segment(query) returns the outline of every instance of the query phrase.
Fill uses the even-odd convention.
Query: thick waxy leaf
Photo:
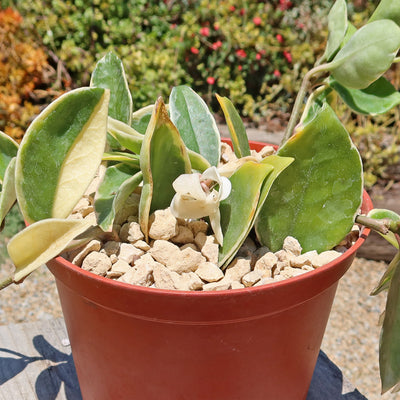
[[[23,279],[37,268],[61,253],[71,240],[88,229],[91,224],[88,220],[45,219],[32,224],[16,235],[11,239],[7,247],[8,253],[16,268],[13,280],[17,283]]]
[[[5,172],[4,177],[2,188],[0,195],[0,232],[1,228],[4,219],[8,212],[16,201],[15,184],[15,172],[16,158],[14,157],[10,162]]]
[[[379,4],[370,18],[369,22],[370,22],[382,19],[389,19],[400,25],[400,2],[396,0],[381,0]]]
[[[79,201],[95,175],[101,161],[106,141],[106,128],[109,92],[99,88],[81,88],[67,93],[59,98],[45,109],[33,122],[28,129],[23,139],[17,156],[16,173],[16,186],[17,198],[24,218],[29,222],[50,218],[64,218],[69,215],[75,205]]]
[[[14,140],[0,130],[0,183],[4,182],[3,181],[6,169],[12,158],[14,158],[17,154],[18,148],[18,144]]]
[[[385,272],[382,276],[378,284],[377,285],[370,294],[372,296],[376,295],[389,288],[391,280],[399,262],[400,262],[400,252],[398,252],[387,268]]]
[[[108,117],[108,130],[111,134],[120,144],[120,145],[136,154],[140,154],[140,152],[144,136],[136,131],[136,130],[121,122]],[[201,155],[191,150],[187,149],[192,168],[201,172],[205,170],[210,167],[210,163]],[[154,109],[154,106],[151,107]]]
[[[274,169],[271,165],[249,161],[242,165],[230,178],[232,186],[230,195],[220,203],[221,225],[223,236],[223,245],[220,249],[219,254],[219,265],[225,267],[227,266],[245,240],[253,225],[258,203],[259,202],[262,185],[268,175]]]
[[[347,17],[347,6],[345,0],[336,0],[330,11],[328,15],[328,28],[329,34],[325,52],[325,56],[328,61],[330,61],[336,53],[340,47],[342,43],[346,33],[348,24]]]
[[[398,253],[397,262],[394,268],[393,278],[391,280],[387,300],[384,319],[380,341],[379,357],[380,371],[382,386],[382,393],[387,391],[397,384],[400,380],[400,300],[400,258]]]
[[[378,20],[365,25],[357,31],[335,56],[329,68],[333,77],[342,85],[355,89],[362,89],[367,87],[384,73],[391,65],[397,53],[400,46],[400,28],[397,24],[390,20]]]
[[[138,155],[130,153],[124,152],[110,152],[112,153],[105,152],[103,155],[102,160],[105,161],[110,161],[121,162],[130,165],[130,166],[139,168],[140,166],[140,160]]]
[[[148,125],[154,108],[154,104],[152,104],[134,112],[132,115],[132,120],[131,125],[135,130],[144,135],[146,131]]]
[[[226,97],[222,97],[217,94],[216,97],[219,102],[224,114],[229,130],[232,141],[233,148],[236,156],[240,158],[247,156],[251,154],[247,135],[245,127],[241,118],[239,114],[230,100]]]
[[[202,155],[213,166],[217,166],[220,159],[220,135],[215,120],[208,107],[201,97],[190,88],[185,86],[174,87],[170,95],[169,109],[172,121],[177,128],[184,142],[188,148]]]
[[[133,168],[125,164],[118,164],[107,168],[104,178],[98,189],[95,202],[95,209],[97,216],[99,226],[105,231],[109,230],[113,223],[114,217],[126,200],[140,183],[142,179],[142,175],[138,168]]]
[[[385,77],[381,77],[363,90],[346,88],[332,78],[330,81],[330,86],[335,89],[346,104],[355,111],[359,113],[373,115],[385,113],[400,103],[400,94],[390,82]]]
[[[141,147],[143,139],[143,135],[142,135],[134,129],[128,125],[122,122],[112,118],[108,116],[108,123],[107,130],[116,141],[123,147],[131,151],[136,154],[139,154]]]
[[[355,215],[361,203],[362,195],[362,167],[360,157],[349,136],[331,108],[326,103],[311,121],[299,128],[295,134],[277,151],[280,156],[292,157],[296,160],[281,173],[274,183],[260,213],[256,226],[259,240],[273,251],[280,249],[286,236],[291,235],[298,239],[305,251],[312,250],[323,251],[332,248],[348,233],[353,224]]]
[[[91,77],[91,86],[110,90],[109,111],[108,110],[109,116],[130,125],[132,117],[132,99],[125,74],[122,62],[114,53],[109,52],[97,63]]]
[[[264,182],[258,206],[259,210],[262,207],[267,197],[272,185],[275,180],[281,173],[284,170],[295,160],[291,157],[283,157],[276,155],[272,155],[264,158],[260,163],[265,164],[272,166],[273,168],[272,172],[269,174]]]
[[[139,209],[139,220],[143,232],[146,236],[148,232],[148,223],[149,215],[156,210],[168,208],[175,193],[172,183],[179,175],[192,172],[189,157],[185,145],[176,128],[169,118],[166,108],[160,97],[157,102],[151,119],[144,137],[140,155],[140,164],[143,175],[143,186]]]

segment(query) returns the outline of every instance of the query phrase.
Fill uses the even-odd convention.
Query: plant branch
[[[7,287],[14,282],[14,281],[12,276],[4,280],[5,281],[0,282],[0,290],[1,290]]]
[[[380,219],[375,219],[362,215],[357,215],[355,221],[360,224],[364,226],[372,229],[384,235],[388,234],[393,228],[392,225],[392,220],[388,218]]]
[[[313,68],[307,72],[303,79],[301,86],[296,98],[291,115],[290,119],[287,126],[285,133],[282,140],[281,144],[285,143],[292,135],[296,124],[299,117],[304,98],[309,88],[310,82],[312,76],[323,71],[327,71],[332,66],[329,64],[323,64]]]
[[[303,121],[306,117],[312,104],[316,97],[317,97],[329,86],[326,84],[324,84],[319,87],[313,92],[312,92],[307,101],[305,106],[304,110],[300,119],[300,122],[304,122]]]

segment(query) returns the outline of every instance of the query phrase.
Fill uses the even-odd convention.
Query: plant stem
[[[5,288],[14,282],[13,279],[13,277],[11,276],[4,280],[5,281],[0,282],[0,290],[4,289]]]
[[[300,122],[301,124],[307,115],[315,98],[321,94],[328,86],[327,84],[323,84],[323,85],[319,87],[313,92],[312,92],[307,101],[301,117],[300,120]]]
[[[392,221],[389,219],[375,219],[361,215],[357,215],[355,221],[360,224],[364,226],[372,229],[376,231],[385,235],[386,234],[390,231],[390,226]]]
[[[296,98],[291,115],[284,135],[282,140],[281,145],[287,141],[292,135],[296,124],[299,117],[304,98],[309,88],[310,82],[311,77],[316,74],[320,72],[328,70],[331,65],[329,64],[323,64],[313,68],[307,72],[303,79],[301,86]]]

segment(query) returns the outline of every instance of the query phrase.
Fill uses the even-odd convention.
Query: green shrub
[[[284,124],[303,75],[321,54],[327,34],[327,13],[332,4],[331,0],[274,0],[266,2],[262,0],[157,0],[126,0],[122,2],[113,0],[3,0],[2,4],[15,6],[23,16],[26,29],[34,27],[36,38],[49,48],[67,69],[75,85],[88,85],[94,63],[111,49],[124,60],[127,75],[131,77],[130,85],[135,109],[154,102],[159,95],[166,97],[173,85],[188,84],[201,94],[214,110],[220,108],[211,102],[213,92],[229,97],[248,121],[256,125],[277,117]],[[385,175],[386,164],[395,162],[398,151],[395,126],[384,127],[385,134],[393,135],[393,144],[381,151],[379,149],[382,130],[377,119],[349,115],[345,122],[350,130],[355,129],[354,139],[359,142],[367,168],[366,183],[371,183]],[[376,6],[376,0],[359,0],[348,3],[349,16],[354,25],[360,26]],[[395,69],[394,80],[399,79],[399,73]]]

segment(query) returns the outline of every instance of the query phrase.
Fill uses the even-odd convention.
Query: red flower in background
[[[191,53],[195,54],[199,54],[199,49],[198,49],[195,47],[191,47],[190,49]]]
[[[262,21],[263,20],[259,17],[254,17],[253,19],[253,23],[257,26],[261,25]]]
[[[279,2],[280,4],[279,3],[279,8],[282,12],[283,11],[287,10],[292,7],[293,3],[291,1],[287,0],[280,0]]]
[[[243,7],[240,11],[240,15],[243,16],[245,14],[245,10]]]
[[[242,49],[238,49],[237,51],[236,49],[236,55],[240,58],[245,58],[247,57],[247,53]]]
[[[211,46],[213,50],[217,50],[218,49],[222,46],[222,42],[220,40],[216,41],[216,42],[211,45],[213,46]]]
[[[208,27],[202,27],[200,30],[200,34],[203,36],[208,37],[210,35],[210,31]]]
[[[292,55],[289,53],[291,52],[285,51],[284,50],[283,54],[287,61],[290,63],[292,62]]]
[[[282,35],[280,34],[278,34],[277,33],[276,38],[279,43],[283,43],[284,40]]]
[[[281,74],[279,70],[275,69],[273,73],[274,76],[278,78],[282,75]]]
[[[233,5],[229,7],[229,9],[232,13],[233,12],[236,10],[235,5],[234,7]]]
[[[262,58],[261,54],[259,53],[256,54],[256,59],[259,60]]]
[[[241,72],[243,68],[240,64],[238,67],[239,72],[240,70]]]
[[[208,77],[207,80],[206,80],[209,85],[213,85],[215,82],[215,78],[213,77]]]

